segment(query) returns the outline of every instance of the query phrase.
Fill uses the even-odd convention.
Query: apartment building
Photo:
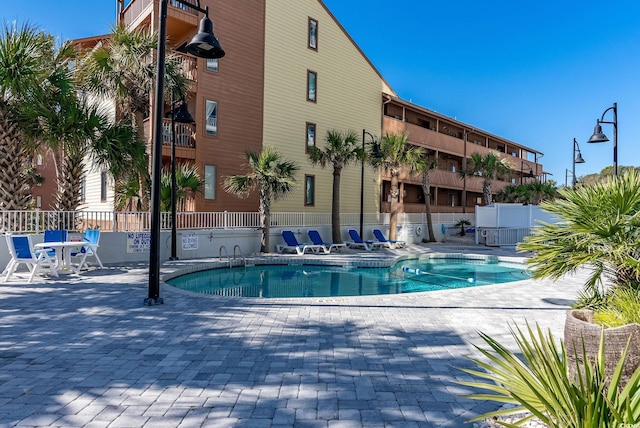
[[[407,133],[409,142],[426,150],[430,157],[438,157],[438,167],[429,173],[431,189],[431,212],[473,213],[476,205],[482,205],[482,177],[462,177],[460,171],[466,169],[467,159],[475,152],[483,156],[492,152],[507,160],[513,171],[506,177],[499,177],[492,182],[492,191],[494,195],[509,184],[521,184],[543,179],[545,175],[540,160],[543,154],[533,149],[508,140],[425,108],[400,99],[390,94],[385,94],[383,113],[383,133]],[[424,201],[421,176],[411,176],[407,174],[400,177],[400,204],[404,212],[424,212]],[[390,178],[383,174],[381,207],[383,212],[389,209]]]
[[[186,97],[189,111],[195,120],[195,124],[176,124],[177,161],[194,163],[204,176],[205,190],[187,207],[194,211],[257,211],[257,194],[242,200],[223,191],[222,184],[225,176],[245,173],[245,151],[258,151],[264,146],[275,146],[281,154],[299,165],[298,184],[293,193],[274,204],[273,211],[302,212],[327,212],[331,208],[333,169],[311,165],[306,154],[311,145],[323,146],[327,130],[366,132],[379,139],[384,133],[407,132],[411,143],[424,147],[433,155],[441,159],[438,169],[431,172],[433,212],[472,212],[482,193],[481,179],[475,178],[460,179],[459,172],[466,164],[466,158],[475,151],[483,153],[493,150],[510,159],[517,170],[542,175],[541,153],[400,99],[321,0],[200,0],[200,7],[208,7],[215,33],[226,53],[224,58],[209,60],[183,55],[183,66],[193,84]],[[357,213],[360,209],[360,191],[365,195],[364,213],[389,211],[389,177],[367,166],[362,181],[360,164],[352,164],[342,171],[341,212]],[[183,46],[197,31],[202,15],[174,0],[168,0],[167,39],[172,46]],[[133,28],[158,28],[159,0],[116,0],[118,20]],[[424,211],[420,177],[404,175],[401,179],[400,208],[406,212]],[[84,208],[102,207],[112,201],[112,191],[105,175],[96,173],[87,178],[87,189],[100,190],[101,202],[88,200]],[[164,136],[162,163],[168,166],[171,152],[170,101],[165,99]],[[507,184],[520,182],[517,174],[508,181],[494,181],[494,193]],[[145,121],[150,150],[154,116]]]

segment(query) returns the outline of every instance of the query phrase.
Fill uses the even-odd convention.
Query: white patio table
[[[74,269],[70,262],[70,258],[66,254],[66,249],[71,248],[77,248],[79,249],[88,243],[85,241],[65,241],[63,242],[45,242],[39,243],[34,245],[34,248],[39,249],[48,249],[48,248],[56,250],[57,255],[59,252],[62,263],[62,271],[72,271],[76,273],[80,273],[81,265]]]

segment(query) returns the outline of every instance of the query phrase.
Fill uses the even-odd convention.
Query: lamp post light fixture
[[[572,187],[575,188],[577,180],[576,181],[575,169],[575,165],[585,163],[585,161],[581,155],[580,149],[577,141],[574,137],[573,142],[573,152],[572,175],[573,178],[572,183]]]
[[[165,59],[166,49],[166,28],[168,0],[160,0],[156,69],[156,80],[154,102],[154,116],[151,188],[150,227],[150,247],[149,270],[148,296],[144,301],[144,305],[151,306],[164,303],[160,295],[160,242],[161,230],[160,226],[161,215],[160,198],[162,157],[163,125],[162,121],[164,106]],[[199,0],[197,0],[197,5],[181,0],[171,0],[206,14],[199,23],[199,31],[185,47],[186,51],[195,56],[205,58],[222,58],[225,54],[213,32],[213,25],[208,16],[208,7],[201,9]]]
[[[374,147],[374,149],[377,149],[377,141],[375,137],[370,133],[363,129],[362,138],[362,150],[363,156],[361,162],[361,170],[360,203],[359,232],[360,236],[364,236],[363,234],[364,216],[364,175],[365,153],[366,155],[365,144],[367,134],[371,139],[371,143]]]
[[[170,260],[177,260],[177,191],[176,168],[176,134],[175,123],[193,123],[195,122],[188,110],[187,105],[183,97],[178,101],[173,101],[173,95],[172,93],[171,108],[171,193],[171,210],[172,215],[171,220],[172,227],[171,236],[171,255]],[[181,102],[180,107],[176,114],[175,109],[178,102]]]
[[[520,179],[520,185],[524,184],[523,183],[523,176],[524,164],[524,160],[521,160]],[[533,171],[530,166],[529,169],[529,173],[527,173],[526,177],[529,178],[535,178],[536,176],[533,172]]]
[[[608,142],[609,140],[602,130],[601,124],[604,123],[613,125],[614,132],[613,137],[613,173],[614,179],[618,174],[617,145],[618,122],[617,121],[617,103],[613,103],[613,106],[605,110],[594,128],[594,132],[587,142],[588,143],[595,143]],[[613,110],[613,121],[605,121],[604,116],[609,110]]]

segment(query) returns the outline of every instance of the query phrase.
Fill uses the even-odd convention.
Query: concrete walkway
[[[499,404],[462,399],[459,395],[471,391],[454,382],[470,378],[455,367],[471,367],[465,356],[479,356],[472,344],[481,344],[475,330],[480,330],[513,346],[507,323],[537,322],[561,338],[565,312],[583,281],[581,276],[555,284],[545,281],[530,281],[457,290],[386,296],[261,300],[193,295],[163,284],[161,294],[166,304],[148,308],[142,304],[147,294],[147,269],[135,266],[106,268],[29,284],[16,278],[0,286],[0,427],[18,426],[103,427],[287,427],[468,427],[465,421],[482,412],[499,408]],[[515,255],[514,251],[452,245],[412,246],[403,253],[444,251]],[[163,274],[190,262],[163,265]],[[355,252],[343,257],[358,257]]]

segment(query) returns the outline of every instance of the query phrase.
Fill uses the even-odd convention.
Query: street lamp
[[[575,188],[576,184],[575,165],[585,163],[585,160],[582,158],[579,146],[577,141],[574,137],[573,142],[573,151],[572,176],[573,178],[572,183],[572,187]],[[577,151],[577,156],[576,154]]]
[[[160,240],[161,230],[160,226],[161,214],[160,199],[162,156],[163,128],[162,121],[164,106],[165,55],[166,51],[166,28],[168,0],[160,0],[160,9],[159,13],[156,79],[154,102],[154,116],[151,195],[150,218],[150,250],[148,296],[144,301],[145,305],[150,306],[164,303],[160,295]],[[208,7],[201,9],[199,0],[197,0],[197,6],[182,0],[172,0],[176,2],[185,5],[205,14],[199,25],[199,31],[185,47],[186,51],[195,56],[205,58],[222,58],[225,54],[213,32],[213,25],[208,16]]]
[[[522,186],[523,182],[523,176],[524,164],[524,160],[521,160],[520,179],[520,183]],[[530,166],[529,168],[529,173],[527,173],[526,177],[529,178],[535,178],[536,176],[533,172]]]
[[[613,176],[617,178],[618,172],[617,149],[617,131],[618,126],[617,119],[617,103],[613,103],[613,106],[605,110],[594,128],[594,132],[587,142],[588,143],[595,143],[608,142],[609,140],[606,135],[602,131],[601,123],[609,124],[613,124],[614,131],[613,138]],[[613,121],[604,121],[604,116],[609,110],[613,110]]]
[[[170,260],[177,260],[177,193],[176,170],[176,136],[175,123],[193,123],[195,122],[188,110],[187,105],[183,97],[178,101],[173,101],[173,94],[172,92],[171,107],[171,133],[172,137],[171,142],[171,206],[172,218],[171,245],[171,255]],[[182,103],[177,113],[176,113],[175,109],[178,102]]]
[[[371,143],[374,147],[374,149],[377,149],[377,141],[375,137],[370,133],[363,129],[362,140],[362,152],[363,156],[361,160],[361,175],[360,198],[360,217],[359,230],[360,236],[365,236],[363,235],[364,213],[364,176],[365,166],[364,168],[365,160],[365,153],[366,155],[365,146],[365,140],[367,135],[371,138]]]
[[[572,171],[568,170],[570,169],[565,169],[565,187],[568,187],[568,177],[571,173],[572,175]],[[575,177],[573,177],[573,181],[576,182]]]

